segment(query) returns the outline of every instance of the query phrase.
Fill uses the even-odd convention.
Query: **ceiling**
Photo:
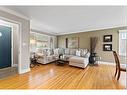
[[[73,33],[90,31],[95,30],[110,28],[117,27],[126,26],[127,24],[126,20],[127,14],[127,7],[123,6],[6,6],[6,7],[19,13],[30,18],[31,29],[48,33],[53,34],[59,35]]]

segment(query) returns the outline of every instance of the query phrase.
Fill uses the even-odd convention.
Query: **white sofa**
[[[37,60],[37,62],[41,64],[45,64],[55,61],[57,58],[58,60],[58,55],[56,55],[52,54],[50,49],[42,49],[44,50],[40,50],[36,52]]]
[[[37,58],[38,56],[37,62],[42,64],[46,64],[54,61],[58,59],[59,58],[59,54],[63,54],[64,57],[68,59],[69,63],[69,65],[79,67],[84,68],[88,65],[89,61],[88,63],[90,53],[89,52],[87,49],[68,49],[56,48],[58,49],[50,50],[51,49],[38,50],[36,53]]]
[[[38,55],[37,54],[38,57],[37,62],[42,64],[46,64],[54,61],[57,59],[53,58],[52,54],[51,56],[41,55],[42,56]]]
[[[65,49],[65,51],[64,56],[68,58],[69,59],[68,62],[69,60],[69,65],[79,67],[84,68],[88,65],[89,61],[89,58],[90,54],[88,50],[89,49]]]

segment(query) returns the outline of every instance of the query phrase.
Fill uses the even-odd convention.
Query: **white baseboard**
[[[115,63],[102,61],[98,61],[99,64],[103,64],[110,65],[117,65]]]
[[[26,68],[28,69],[24,69],[20,71],[19,70],[19,74],[21,74],[26,73],[30,71],[30,68]]]
[[[102,61],[98,61],[99,64],[103,64],[116,66],[116,63],[108,62]],[[120,64],[121,66],[126,67],[127,67],[127,65],[125,64]]]
[[[12,64],[12,67],[18,67],[18,64]]]

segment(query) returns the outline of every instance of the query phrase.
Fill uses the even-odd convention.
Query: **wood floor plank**
[[[115,67],[110,65],[104,65],[100,64],[97,66],[88,66],[87,68],[83,69],[70,66],[67,65],[63,66],[58,66],[53,63],[50,64],[38,66],[32,69],[31,70],[30,72],[20,75],[15,75],[6,79],[4,79],[0,80],[0,89],[125,89],[126,85],[126,75],[127,74],[123,73],[122,74],[119,81],[118,81],[113,77],[115,69]]]

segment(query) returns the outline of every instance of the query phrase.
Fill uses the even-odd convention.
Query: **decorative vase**
[[[89,58],[89,62],[90,64],[94,64],[96,61],[96,53],[91,53]]]
[[[90,40],[90,53],[89,62],[90,64],[94,64],[96,61],[96,56],[95,49],[98,41],[98,37],[91,37]]]

